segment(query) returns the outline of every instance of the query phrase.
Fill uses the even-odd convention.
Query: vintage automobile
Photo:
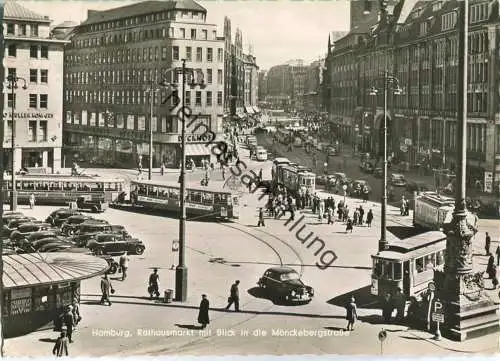
[[[364,193],[364,188],[368,188],[368,195],[370,195],[372,191],[372,189],[366,180],[356,180],[350,184],[349,185],[347,192],[349,196],[359,197],[366,193]]]
[[[52,226],[50,223],[34,222],[32,223],[24,223],[20,225],[16,230],[12,231],[9,238],[14,241],[20,239],[29,237],[32,233],[51,230]]]
[[[77,198],[76,203],[79,211],[80,210],[87,210],[92,212],[93,213],[98,213],[103,212],[108,209],[108,204],[107,202],[97,201],[88,196],[81,196]]]
[[[263,275],[258,281],[257,284],[274,303],[309,303],[314,295],[314,291],[312,287],[306,285],[300,280],[300,276],[294,269],[287,267],[273,267],[266,270]]]
[[[49,243],[42,246],[38,249],[38,252],[56,252],[65,251],[70,248],[73,248],[74,246],[73,244],[61,242],[52,242],[54,243]]]
[[[2,230],[2,236],[7,237],[9,237],[11,233],[15,230],[22,224],[27,223],[31,223],[37,220],[33,217],[24,217],[22,218],[17,218],[11,219],[8,223],[4,223]]]
[[[334,176],[338,185],[342,186],[344,185],[348,185],[350,182],[350,180],[345,173],[340,172],[336,172],[331,175]]]
[[[338,155],[338,152],[336,148],[332,146],[330,146],[329,148],[328,146],[327,152],[328,156],[334,156]]]
[[[52,224],[53,226],[60,227],[69,217],[82,214],[78,211],[73,209],[66,208],[62,208],[52,212],[47,218],[45,222]]]
[[[375,168],[372,174],[374,177],[378,178],[382,178],[383,176],[383,168],[378,167],[376,168]]]
[[[408,183],[404,175],[400,174],[392,174],[390,180],[390,184],[397,187],[406,187],[407,183]]]
[[[409,181],[406,186],[406,191],[410,193],[416,192],[431,191],[432,189],[432,187],[423,182]]]
[[[362,172],[370,174],[374,172],[374,167],[372,163],[367,161],[365,161],[361,163],[359,167]]]
[[[92,220],[92,218],[88,216],[84,215],[74,215],[76,216],[71,216],[62,224],[61,229],[62,233],[68,235],[73,235],[78,228],[80,224],[84,223],[85,221]]]
[[[110,233],[118,235],[125,239],[126,238],[132,238],[130,234],[126,230],[124,226],[120,225],[113,225],[98,223],[96,224],[89,222],[82,224],[80,228],[72,238],[71,240],[80,247],[87,247],[88,243],[94,240],[99,234],[106,233]]]
[[[139,255],[143,254],[145,250],[145,246],[139,239],[131,238],[126,238],[119,234],[108,233],[110,234],[99,234],[92,240],[87,244],[87,248],[92,252],[97,255],[110,254],[121,254],[125,252],[129,252],[131,254],[135,254]]]
[[[120,269],[120,265],[119,264],[112,256],[106,255],[101,255],[98,257],[102,258],[107,261],[109,267],[107,271],[108,274],[115,274]]]
[[[32,243],[31,244],[32,248],[37,251],[39,251],[43,246],[51,244],[68,244],[74,247],[73,243],[69,242],[65,238],[61,237],[53,237],[49,238],[46,238],[38,240]]]
[[[60,230],[54,229],[49,229],[51,230],[40,231],[31,233],[26,239],[27,239],[27,241],[31,243],[41,239],[55,237],[62,236],[62,232]]]

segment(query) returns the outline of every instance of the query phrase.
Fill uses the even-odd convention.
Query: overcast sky
[[[253,45],[253,52],[261,69],[267,69],[271,66],[281,64],[292,59],[303,59],[308,62],[316,60],[325,54],[329,31],[346,31],[349,26],[349,0],[203,0],[198,2],[208,10],[207,22],[218,25],[218,30],[222,36],[224,15],[231,19],[233,35],[238,26],[242,32],[246,52],[249,44]],[[43,0],[18,0],[23,6],[40,14],[49,16],[53,21],[53,25],[69,20],[79,22],[85,20],[88,9],[103,10],[132,3],[133,1],[125,0],[78,1],[74,0],[59,1]]]

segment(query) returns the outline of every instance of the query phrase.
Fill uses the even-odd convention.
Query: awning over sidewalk
[[[209,155],[210,153],[210,147],[205,145],[204,143],[200,144],[186,144],[186,148],[185,153],[186,156],[202,156]]]
[[[2,257],[4,264],[3,284],[6,289],[47,284],[76,281],[94,277],[104,273],[109,267],[107,261],[102,258],[84,254],[72,253],[64,253],[31,253],[15,255],[7,255]]]

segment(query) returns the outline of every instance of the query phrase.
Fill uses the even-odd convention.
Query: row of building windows
[[[48,109],[48,94],[35,94],[31,93],[30,95],[29,93],[29,108],[32,109]],[[7,106],[10,108],[16,108],[17,99],[16,94],[8,93],[7,96]]]
[[[109,64],[127,64],[141,62],[167,60],[169,57],[168,47],[146,47],[144,48],[136,48],[120,50],[120,49],[103,52],[94,52],[83,55],[67,55],[65,58],[66,65],[86,65]],[[204,62],[204,55],[203,47],[196,47],[195,57],[193,57],[193,48],[187,45],[184,50],[183,57],[188,61]],[[214,48],[208,47],[205,53],[205,61],[210,62],[214,62]],[[179,46],[172,46],[172,60],[180,60],[180,50]],[[217,62],[223,62],[223,48],[217,48]]]
[[[102,104],[124,104],[122,105],[133,104],[142,105],[149,104],[149,91],[133,90],[111,91],[74,91],[66,90],[65,95],[65,100],[69,103]],[[210,91],[186,91],[185,96],[185,104],[188,106],[204,106],[209,107],[215,105],[222,106],[223,102],[223,92],[219,90],[216,94],[216,99],[214,99],[214,92]],[[155,92],[154,105],[162,105],[168,99],[169,105],[173,105],[173,97],[169,97],[167,93],[163,92]],[[203,92],[204,94],[204,104],[202,104]],[[31,96],[30,103],[31,105]]]
[[[198,11],[162,11],[164,12],[153,13],[145,15],[124,18],[112,21],[98,23],[85,26],[84,29],[90,32],[98,32],[106,30],[118,29],[124,27],[128,27],[136,25],[142,26],[146,24],[156,24],[161,21],[181,19],[198,19],[204,21],[206,20],[206,14]],[[77,45],[83,46],[83,44],[78,43]]]
[[[49,57],[49,47],[45,46],[31,45],[30,48],[30,58],[33,59],[48,59]],[[8,44],[7,47],[7,56],[12,57],[17,57],[17,44]]]
[[[30,23],[7,23],[6,25],[7,35],[14,35],[18,36],[25,37],[29,35],[31,37],[38,37],[39,33],[39,26],[38,24]],[[16,33],[16,29],[17,27],[17,31]],[[29,27],[29,31],[28,33],[28,29]]]
[[[48,133],[48,121],[44,120],[38,120],[40,121],[33,120],[29,120],[26,125],[27,126],[26,131],[27,136],[26,140],[29,142],[46,142],[48,139],[47,135]],[[12,135],[12,120],[8,120],[6,123],[5,135],[5,139],[10,139]]]
[[[46,69],[30,69],[29,76],[29,83],[34,84],[47,84],[48,82],[48,70]],[[8,68],[8,77],[13,78],[17,78],[17,69],[15,68]]]
[[[143,84],[144,82],[157,81],[159,80],[159,74],[164,74],[164,72],[160,73],[160,69],[129,69],[125,70],[107,70],[92,72],[78,72],[66,73],[65,76],[66,83],[72,85],[76,84],[80,85],[99,84],[107,85],[120,84]],[[223,69],[214,69],[208,68],[203,75],[204,81],[208,84],[214,84],[214,70],[217,70],[217,84],[223,84]],[[169,76],[168,80],[171,80]]]

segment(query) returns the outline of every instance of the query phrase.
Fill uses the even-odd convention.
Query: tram
[[[403,240],[395,239],[389,242],[389,246],[387,250],[382,251],[372,256],[371,294],[375,296],[382,297],[387,293],[393,294],[397,288],[401,289],[403,294],[407,297],[416,296],[427,289],[428,283],[434,280],[434,269],[439,268],[444,266],[446,243],[446,235],[439,231],[429,231]]]
[[[186,189],[186,211],[188,216],[204,218],[214,218],[228,220],[239,219],[239,196],[236,192],[203,186],[188,186]],[[180,187],[178,183],[174,182],[151,181],[145,180],[132,180],[130,185],[131,195],[130,199],[133,207],[140,207],[146,209],[176,212],[180,211]]]
[[[29,198],[32,194],[35,196],[36,204],[51,205],[66,205],[70,202],[74,202],[80,197],[84,197],[89,201],[94,202],[109,203],[115,201],[123,190],[124,186],[124,179],[86,176],[39,175],[38,175],[18,175],[16,178],[16,185],[18,204],[29,204]],[[9,179],[4,179],[4,201],[9,202],[13,182]]]
[[[316,176],[315,173],[310,172],[304,169],[304,167],[287,165],[282,165],[277,168],[275,184],[283,185],[289,192],[291,192],[294,194],[298,193],[300,189],[308,190],[310,194],[314,194],[315,190],[315,180]]]

